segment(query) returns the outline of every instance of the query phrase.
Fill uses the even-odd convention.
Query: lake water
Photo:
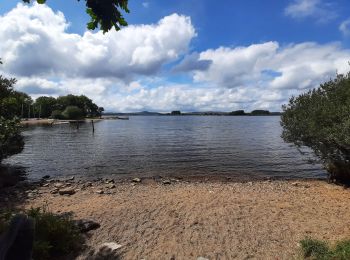
[[[280,136],[282,130],[280,126],[278,116],[258,117],[198,116],[136,116],[126,120],[108,120],[95,123],[94,135],[90,124],[82,124],[78,130],[68,125],[58,125],[51,127],[40,126],[29,128],[24,132],[25,140],[25,147],[22,153],[5,160],[7,164],[26,167],[29,179],[36,179],[45,175],[58,176],[67,176],[76,175],[90,177],[105,177],[113,175],[114,178],[119,178],[158,176],[229,176],[233,178],[242,179],[273,177],[302,178],[322,178],[327,175],[320,165],[308,163],[309,156],[301,155],[294,146],[284,143]]]

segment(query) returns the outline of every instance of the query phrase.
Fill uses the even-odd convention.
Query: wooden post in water
[[[94,121],[92,120],[91,119],[92,129],[93,134],[95,131],[94,125]]]

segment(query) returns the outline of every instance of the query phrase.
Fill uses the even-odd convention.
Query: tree
[[[253,110],[251,113],[251,115],[268,115],[271,113],[267,110]]]
[[[40,117],[45,118],[46,118],[50,117],[53,111],[55,110],[57,101],[54,97],[40,96],[42,97],[37,98],[34,104],[34,106],[36,110],[36,114],[40,115]]]
[[[122,27],[128,25],[123,16],[122,13],[123,12],[129,13],[128,4],[128,0],[86,0],[86,11],[88,15],[89,15],[91,19],[87,26],[88,30],[93,30],[99,27],[104,33],[109,31],[113,27],[118,31]],[[46,3],[46,0],[34,0],[41,4]],[[23,2],[30,3],[32,0],[23,0]]]
[[[9,101],[15,101],[17,98],[13,97],[16,93],[13,89],[13,85],[16,83],[15,79],[8,79],[0,76],[0,136],[0,163],[5,158],[11,155],[21,152],[23,148],[23,138],[20,133],[19,119],[14,115],[8,111],[7,106],[9,103]]]
[[[235,110],[237,111],[233,111],[229,113],[230,115],[239,116],[246,115],[245,111],[243,110]]]
[[[79,107],[75,106],[69,106],[63,111],[62,115],[67,119],[75,120],[82,119],[84,117],[83,112]]]
[[[103,111],[104,113],[104,108],[102,107],[98,107],[98,115],[101,119],[102,115]]]
[[[284,112],[281,118],[281,124],[283,128],[282,136],[285,141],[293,143],[298,146],[306,146],[311,148],[316,155],[320,157],[329,173],[329,178],[342,182],[350,182],[350,72],[346,75],[337,75],[337,77],[321,85],[316,89],[311,90],[297,97],[292,97],[287,105],[282,106]]]

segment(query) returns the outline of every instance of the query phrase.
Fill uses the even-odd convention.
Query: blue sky
[[[34,98],[41,94],[60,95],[69,92],[92,95],[96,102],[104,103],[108,110],[116,111],[153,110],[166,111],[174,109],[189,110],[224,110],[265,108],[278,111],[289,97],[314,87],[337,72],[347,72],[350,58],[350,2],[345,0],[274,0],[226,1],[198,0],[176,1],[130,1],[129,6],[131,13],[124,15],[137,36],[137,42],[130,34],[130,28],[117,33],[113,31],[102,39],[99,32],[92,32],[89,39],[85,29],[88,17],[85,13],[84,2],[49,0],[45,11],[36,5],[16,5],[21,1],[1,0],[0,13],[3,26],[0,30],[0,36],[8,42],[0,51],[5,63],[1,73],[19,78],[18,90],[27,91],[35,89]],[[44,55],[41,59],[35,58],[42,55],[35,46],[48,46],[47,57],[68,62],[61,49],[66,45],[66,56],[74,55],[74,69],[46,61]],[[25,28],[5,29],[14,21],[23,21]],[[37,18],[47,27],[52,26],[52,31],[59,30],[54,34],[35,23]],[[110,67],[84,63],[97,60],[103,64],[109,63]],[[76,46],[91,48],[91,52],[79,50],[75,50]],[[59,20],[58,10],[64,14],[64,20]],[[70,38],[79,35],[72,44]],[[106,53],[113,53],[113,61],[110,57]],[[126,54],[114,54],[121,50]],[[38,15],[38,10],[46,15]],[[21,43],[14,47],[13,42]]]

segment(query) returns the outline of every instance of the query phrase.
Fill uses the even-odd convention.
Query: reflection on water
[[[83,124],[78,131],[68,125],[59,125],[52,127],[34,127],[25,131],[25,147],[23,152],[6,160],[9,164],[27,167],[28,178],[38,178],[48,174],[52,176],[81,175],[91,177],[115,175],[114,177],[144,176],[209,175],[228,175],[232,177],[315,177],[324,177],[325,173],[319,165],[312,165],[307,163],[307,157],[303,156],[292,146],[283,142],[281,138],[281,129],[278,117],[181,116],[177,117],[165,116],[144,117],[136,116],[127,121],[121,120],[102,121],[95,124],[95,131],[93,135],[90,124]]]

